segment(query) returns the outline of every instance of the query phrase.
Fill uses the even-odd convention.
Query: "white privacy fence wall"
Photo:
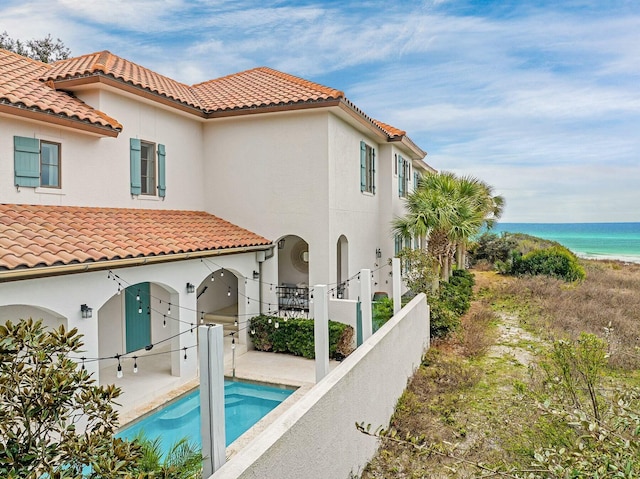
[[[420,364],[424,352],[429,346],[429,310],[424,294],[416,297],[338,366],[313,387],[310,391],[213,475],[212,479],[260,478],[275,477],[281,479],[318,478],[347,479],[351,473],[358,475],[375,453],[378,441],[357,431],[355,423],[371,424],[373,429],[379,426],[387,427],[398,399],[406,387],[407,381]]]

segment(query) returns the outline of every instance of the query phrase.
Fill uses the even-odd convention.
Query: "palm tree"
[[[463,267],[467,241],[485,226],[492,226],[493,222],[501,215],[504,203],[502,197],[493,195],[492,187],[483,182],[470,176],[459,178],[451,172],[441,172],[426,175],[420,179],[417,189],[408,196],[405,201],[407,213],[404,217],[394,219],[392,223],[393,232],[406,238],[415,237],[428,238],[427,247],[427,252],[437,259],[439,276],[447,282],[451,272],[454,253],[458,252],[458,267]]]
[[[186,438],[182,438],[172,445],[166,455],[163,455],[161,438],[150,439],[141,432],[136,435],[133,442],[139,445],[141,449],[141,457],[138,461],[138,473],[141,473],[143,477],[152,477],[164,479],[200,479],[202,468],[202,459],[201,450]]]

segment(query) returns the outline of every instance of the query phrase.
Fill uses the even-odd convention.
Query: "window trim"
[[[158,164],[156,158],[157,145],[155,143],[144,140],[140,140],[140,195],[147,196],[157,196],[158,191],[157,187],[158,171]],[[149,169],[148,162],[152,162],[152,170],[153,176],[146,175]],[[143,158],[142,153],[144,147],[146,147],[148,152],[147,158]],[[147,162],[147,168],[143,168],[144,162]],[[149,179],[152,179],[152,184],[149,184]]]
[[[61,162],[62,160],[62,147],[61,143],[47,140],[42,140],[41,138],[40,143],[40,186],[41,188],[60,189],[62,188]],[[42,173],[43,169],[43,157],[42,152],[43,150],[42,145],[44,144],[53,145],[57,146],[58,151],[57,166],[56,164],[58,174],[57,177],[57,185],[44,185]],[[50,166],[54,165],[48,164]]]
[[[361,192],[364,194],[375,195],[376,185],[375,148],[364,141],[360,141],[361,158],[360,167],[361,172],[360,176],[361,184]]]

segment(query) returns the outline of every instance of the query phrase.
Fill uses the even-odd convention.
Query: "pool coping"
[[[293,393],[241,435],[226,448],[226,456],[228,460],[243,448],[309,391],[313,387],[313,383],[293,381],[275,383],[267,381],[263,378],[247,377],[237,375],[233,377],[225,376],[224,381],[235,381],[262,385],[284,389],[294,389]],[[116,434],[141,419],[163,409],[199,388],[200,384],[199,378],[195,378],[175,388],[170,389],[159,397],[121,415],[120,425],[116,431]]]

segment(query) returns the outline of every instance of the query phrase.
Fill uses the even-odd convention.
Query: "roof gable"
[[[50,70],[52,66],[25,57],[0,48],[0,104],[18,109],[18,113],[23,110],[33,113],[57,115],[71,120],[89,124],[101,128],[112,130],[121,130],[123,126],[114,119],[88,105],[79,99],[61,91],[57,91],[52,85],[38,80]]]
[[[113,54],[107,50],[55,62],[40,78],[45,81],[50,80],[54,82],[72,78],[95,75],[101,73],[130,84],[196,108],[202,108],[191,87]]]
[[[344,98],[344,92],[266,67],[260,67],[194,85],[193,89],[204,107],[211,112],[303,103],[317,102]]]

